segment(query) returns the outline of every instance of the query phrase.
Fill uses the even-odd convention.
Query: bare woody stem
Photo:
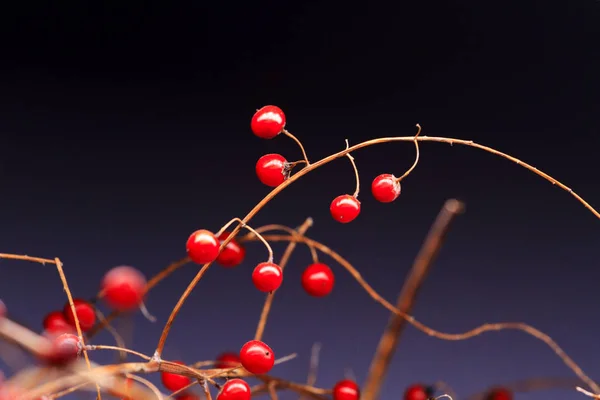
[[[351,164],[353,168],[355,176],[356,184],[355,193],[354,191],[353,197],[356,198],[358,197],[360,190],[360,178],[357,166],[356,165],[354,157],[349,153],[346,154],[346,155],[350,161]],[[348,149],[349,145],[349,143],[347,139],[346,140],[346,149]]]
[[[519,330],[545,343],[563,362],[573,372],[595,392],[600,394],[600,388],[551,337],[534,327],[524,323],[515,322],[486,323],[465,332],[453,334],[439,331],[431,328],[398,309],[374,290],[364,279],[356,268],[339,254],[323,244],[309,238],[283,235],[264,235],[265,239],[272,242],[283,241],[300,241],[309,244],[330,257],[349,272],[371,298],[391,312],[399,315],[406,319],[410,324],[423,333],[441,340],[460,341],[469,339],[487,332],[494,332],[504,330]],[[239,239],[243,243],[247,239],[255,240],[252,236]]]
[[[254,336],[255,340],[261,340],[265,329],[269,313],[273,303],[275,292],[267,294],[261,313],[256,331]],[[290,242],[287,247],[280,261],[279,265],[282,270],[285,268],[297,244],[296,242]],[[305,221],[297,230],[297,235],[304,235],[307,230],[312,226],[313,222],[312,218],[307,218]]]
[[[472,141],[443,137],[410,136],[406,137],[387,137],[369,140],[350,147],[326,157],[301,169],[267,194],[241,221],[246,224],[270,201],[278,194],[293,183],[310,172],[334,160],[345,156],[349,153],[363,148],[385,143],[408,141],[424,141],[463,145],[476,148],[496,155],[518,164],[571,194],[575,198],[600,220],[600,213],[570,188],[554,178],[529,164],[507,154],[486,146],[481,145]],[[207,263],[200,270],[184,291],[171,313],[165,325],[157,346],[156,355],[160,356],[173,323],[179,311],[199,281],[210,267],[211,263]],[[238,225],[221,244],[220,251],[240,232],[242,225]]]
[[[418,123],[416,126],[418,130],[416,134],[415,133],[414,141],[416,152],[415,160],[414,161],[412,165],[403,175],[398,178],[395,179],[396,183],[399,183],[411,173],[416,167],[419,161],[420,155],[419,145],[418,142],[417,138],[421,132],[421,127]]]
[[[491,390],[492,390],[496,387],[501,387],[514,393],[522,393],[553,389],[567,389],[571,390],[576,386],[581,384],[580,380],[576,378],[571,378],[559,377],[549,378],[532,378],[511,382],[503,383],[499,385],[496,385],[478,393],[464,397],[467,400],[484,400]]]
[[[273,262],[274,256],[273,251],[271,247],[267,241],[255,230],[249,226],[244,223],[240,218],[233,218],[218,231],[216,235],[217,237],[221,235],[229,226],[235,222],[238,222],[242,228],[244,228],[249,231],[253,234],[263,243],[267,250],[269,255],[268,262]]]
[[[62,267],[62,263],[58,257],[53,260],[54,261],[64,289],[67,296],[68,300],[75,324],[75,326],[78,336],[80,342],[82,346],[82,350],[87,367],[91,371],[92,367],[85,345],[85,341],[76,310],[73,299],[64,271]],[[102,398],[101,397],[101,390],[99,385],[96,381],[96,386],[98,399]]]
[[[407,314],[411,313],[417,294],[440,250],[443,242],[452,222],[464,209],[463,204],[456,200],[448,200],[441,209],[414,262],[411,270],[403,286],[397,301],[396,308]],[[387,327],[382,336],[372,361],[365,385],[362,391],[362,400],[374,400],[379,398],[380,390],[406,321],[402,316],[394,313],[391,317]]]
[[[296,142],[300,149],[302,153],[306,166],[310,165],[306,152],[303,145],[302,145],[301,141],[288,131],[285,129],[283,129],[282,132],[283,133],[290,138]]]

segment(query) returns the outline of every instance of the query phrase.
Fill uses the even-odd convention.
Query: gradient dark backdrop
[[[378,136],[413,134],[416,122],[424,126],[423,134],[471,139],[518,156],[565,182],[595,205],[599,205],[598,172],[600,2],[594,1],[431,1],[413,2],[158,2],[64,3],[59,7],[43,1],[4,6],[0,26],[0,191],[1,251],[47,257],[61,256],[76,297],[94,293],[105,270],[121,263],[136,266],[150,276],[184,254],[184,241],[197,228],[217,229],[230,218],[245,215],[269,190],[255,178],[254,163],[265,152],[280,152],[290,159],[301,157],[293,142],[282,137],[267,142],[252,136],[248,124],[255,108],[274,103],[286,110],[289,130],[302,139],[313,161],[343,148],[346,137],[354,144]],[[467,212],[457,222],[416,304],[415,317],[440,330],[458,333],[485,322],[523,319],[553,336],[589,374],[600,379],[597,342],[598,220],[572,197],[515,164],[475,149],[431,143],[422,144],[421,164],[405,182],[402,195],[395,204],[376,204],[369,192],[370,179],[382,172],[402,173],[413,162],[414,148],[406,143],[368,148],[354,154],[363,178],[362,213],[354,223],[342,226],[331,219],[328,209],[332,197],[354,191],[354,176],[345,158],[303,178],[276,198],[252,222],[253,227],[273,222],[297,226],[309,215],[316,220],[308,234],[344,254],[382,295],[393,301],[429,226],[446,198],[456,197],[467,202]],[[337,281],[334,293],[321,301],[305,296],[298,281],[309,258],[306,249],[299,248],[289,267],[282,290],[278,292],[265,337],[279,356],[298,351],[299,358],[273,369],[274,374],[303,382],[313,342],[323,343],[318,386],[330,387],[350,367],[362,383],[388,315],[340,268],[334,265]],[[382,394],[382,399],[398,399],[408,383],[444,380],[464,395],[519,378],[573,375],[545,345],[519,332],[492,333],[464,342],[439,342],[409,327],[403,337]],[[236,349],[253,335],[264,296],[249,281],[252,266],[266,256],[263,248],[253,244],[246,263],[233,271],[212,267],[184,306],[169,337],[165,358],[189,361],[213,358],[223,350]],[[38,329],[46,312],[63,306],[65,299],[56,271],[50,266],[1,261],[0,293],[13,316]],[[136,314],[132,348],[151,354],[172,306],[198,268],[189,264],[153,290],[146,305],[160,320],[154,325]],[[518,399],[582,399],[574,390],[518,394]],[[111,362],[113,354],[94,354],[99,361]],[[110,336],[102,334],[95,343],[112,343]]]

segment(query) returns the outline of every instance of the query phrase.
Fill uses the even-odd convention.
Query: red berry
[[[147,281],[144,275],[138,270],[132,267],[126,266],[121,266],[110,269],[105,275],[102,282],[101,289],[104,295],[104,300],[112,309],[120,311],[128,311],[137,308],[143,300]]]
[[[58,311],[54,311],[46,315],[43,321],[43,327],[46,332],[55,334],[62,333],[73,333],[73,328],[67,321],[63,312]]]
[[[50,347],[44,353],[44,361],[54,364],[62,364],[75,360],[81,353],[82,349],[82,345],[79,339],[75,334],[67,333],[63,333],[59,335],[50,335]]]
[[[288,176],[287,165],[287,160],[282,156],[278,154],[266,154],[259,159],[256,164],[256,173],[260,181],[264,184],[271,187],[277,187],[286,180]]]
[[[355,197],[350,195],[342,195],[335,198],[332,202],[330,206],[330,211],[333,218],[337,221],[341,223],[348,223],[352,221],[360,214],[361,204],[359,200]]]
[[[7,311],[7,309],[5,304],[1,299],[0,301],[0,318],[2,318],[6,317]]]
[[[258,264],[255,268],[252,274],[252,281],[257,289],[262,292],[272,292],[278,289],[282,283],[283,278],[282,269],[277,264],[270,262],[264,262]]]
[[[161,379],[162,383],[168,390],[172,391],[176,391],[180,390],[185,387],[191,383],[191,379],[188,377],[172,373],[166,372],[161,372]],[[185,365],[182,361],[174,361],[175,364]]]
[[[487,395],[485,399],[488,400],[512,400],[513,398],[513,394],[509,390],[502,388],[495,388],[490,391]]]
[[[251,123],[251,128],[254,134],[259,137],[265,139],[271,139],[280,134],[284,128],[286,123],[286,117],[282,110],[276,106],[269,105],[263,107],[256,112],[252,118]]]
[[[236,378],[227,381],[223,386],[217,397],[217,400],[249,400],[251,397],[251,389],[247,383],[244,380]]]
[[[408,387],[404,394],[404,400],[426,400],[433,396],[433,391],[430,387],[420,384],[416,384]]]
[[[270,371],[274,364],[275,359],[274,354],[271,348],[263,342],[256,340],[252,340],[243,345],[240,351],[240,360],[243,367],[249,372],[253,374],[264,374]]]
[[[75,310],[79,323],[80,327],[83,332],[86,332],[93,328],[96,321],[96,317],[94,307],[88,302],[82,299],[74,299]],[[63,310],[64,315],[66,320],[71,326],[75,327],[75,319],[69,303],[66,303]]]
[[[344,379],[336,383],[334,387],[332,392],[333,400],[358,400],[360,396],[360,390],[358,385],[353,381],[348,379]]]
[[[184,393],[175,397],[176,400],[199,400],[199,398],[197,395],[190,393]]]
[[[221,251],[216,260],[221,266],[226,267],[234,267],[240,264],[244,260],[246,251],[244,247],[239,243],[234,238],[227,244],[225,248]],[[224,240],[228,238],[231,232],[223,232],[218,238],[221,244]]]
[[[391,174],[381,174],[374,179],[371,186],[372,193],[376,200],[383,203],[388,203],[392,202],[397,199],[401,191],[401,187],[400,183],[396,181],[397,178]]]
[[[240,360],[238,355],[234,353],[227,352],[222,354],[217,357],[215,367],[218,368],[230,368],[235,367],[240,365]]]
[[[332,271],[326,264],[320,263],[315,263],[308,266],[303,272],[301,280],[304,290],[310,295],[316,297],[323,297],[331,293],[334,287],[335,279]]]
[[[203,230],[198,230],[191,234],[186,243],[186,250],[189,257],[192,261],[198,264],[204,264],[212,262],[217,259],[219,253],[220,243],[216,236],[210,231],[202,229]]]

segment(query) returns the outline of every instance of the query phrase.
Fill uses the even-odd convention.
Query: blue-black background
[[[95,294],[104,271],[114,266],[129,263],[151,276],[184,254],[185,239],[196,228],[217,229],[231,217],[242,217],[269,191],[255,177],[254,164],[263,153],[279,152],[291,160],[301,157],[296,145],[282,136],[268,142],[252,136],[248,125],[255,108],[274,103],[286,110],[289,130],[300,137],[313,161],[343,148],[346,137],[353,144],[379,136],[412,135],[418,122],[426,135],[471,139],[520,157],[563,181],[594,204],[599,205],[598,173],[600,3],[591,0],[482,2],[467,0],[415,2],[136,2],[25,2],[2,6],[0,29],[0,251],[62,259],[75,296]],[[484,322],[525,320],[551,335],[591,376],[600,378],[597,342],[598,220],[572,197],[515,164],[472,148],[424,142],[419,166],[404,183],[402,196],[393,204],[378,204],[369,194],[370,179],[383,172],[401,174],[413,162],[414,148],[407,142],[362,149],[354,155],[363,179],[362,214],[354,223],[342,226],[331,219],[328,209],[332,197],[354,191],[354,174],[344,158],[300,179],[255,216],[252,227],[275,222],[297,227],[309,215],[316,221],[308,234],[343,254],[385,298],[394,301],[428,227],[446,198],[464,199],[468,212],[457,221],[418,299],[414,314],[421,321],[446,332],[462,332]],[[272,374],[303,382],[313,342],[323,343],[317,386],[329,387],[350,368],[362,383],[389,313],[370,299],[342,268],[332,264],[337,280],[333,295],[319,300],[304,295],[298,278],[310,259],[307,249],[297,248],[277,296],[264,338],[279,356],[298,351],[299,358],[276,367]],[[463,396],[493,385],[523,378],[573,375],[545,345],[519,332],[490,333],[464,342],[444,342],[407,328],[383,388],[382,399],[399,398],[407,384],[444,380]],[[183,308],[170,335],[164,357],[189,362],[213,358],[223,350],[237,350],[254,332],[264,297],[249,281],[253,265],[265,258],[264,248],[252,243],[245,263],[236,269],[211,268]],[[39,330],[43,316],[66,301],[55,268],[22,262],[1,261],[0,294],[14,317]],[[151,354],[167,316],[198,267],[189,264],[151,291],[146,305],[159,320],[154,325],[136,313],[130,347]],[[518,394],[518,399],[576,399],[582,396],[572,390]],[[114,354],[97,353],[94,359],[110,363]],[[113,339],[104,333],[94,342],[110,344]],[[116,323],[127,337],[127,322]]]

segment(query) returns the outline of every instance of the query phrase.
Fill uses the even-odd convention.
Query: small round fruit
[[[50,335],[50,345],[47,352],[46,351],[43,357],[46,362],[53,364],[63,364],[75,360],[81,353],[82,349],[82,345],[79,339],[75,334],[69,333],[63,333],[59,335]]]
[[[216,260],[221,266],[229,268],[234,267],[242,263],[245,257],[246,252],[244,247],[234,238],[227,244],[225,248],[221,251]],[[221,244],[224,240],[228,238],[231,232],[223,232],[218,238]]]
[[[359,200],[355,197],[350,195],[340,195],[333,200],[330,206],[330,211],[333,218],[337,221],[341,223],[348,223],[354,220],[360,213],[361,208],[361,204]]]
[[[256,136],[265,139],[272,139],[281,133],[285,126],[286,122],[286,116],[280,108],[276,106],[269,105],[263,107],[257,111],[252,118],[251,123],[251,129]]]
[[[172,373],[166,372],[161,372],[161,380],[164,387],[171,391],[177,391],[182,389],[191,383],[191,379],[187,377]],[[185,365],[182,361],[174,361],[175,364]]]
[[[181,394],[176,396],[175,399],[178,400],[200,400],[200,397],[192,393],[183,393]]]
[[[323,297],[331,293],[333,289],[335,281],[334,275],[331,269],[326,264],[320,263],[315,263],[308,266],[303,272],[301,280],[304,290],[310,295],[316,297]]]
[[[249,400],[251,397],[251,389],[247,383],[243,379],[235,378],[227,381],[223,386],[217,397],[217,400]]]
[[[271,348],[263,342],[256,340],[251,340],[242,346],[240,353],[240,360],[243,367],[250,373],[259,375],[268,373],[272,368],[274,364],[275,358],[274,354]]]
[[[336,383],[332,391],[333,400],[358,400],[360,396],[360,390],[358,385],[353,381],[348,379],[344,379]]]
[[[96,316],[94,308],[90,303],[85,300],[81,299],[74,299],[73,302],[75,307],[75,311],[78,319],[80,327],[83,332],[86,332],[92,329],[96,321]],[[66,320],[71,326],[75,327],[75,319],[69,303],[67,302],[64,307],[63,312]]]
[[[432,388],[428,386],[421,384],[415,384],[408,387],[405,391],[404,396],[404,400],[426,400],[433,397],[434,392]]]
[[[257,161],[255,168],[257,176],[262,183],[270,187],[276,187],[283,183],[288,177],[286,169],[287,169],[287,160],[282,156],[278,154],[266,154]]]
[[[132,310],[140,306],[143,300],[147,281],[144,275],[138,270],[129,266],[120,266],[111,269],[104,276],[101,286],[101,290],[104,295],[103,299],[112,309],[123,312]]]
[[[265,262],[257,264],[252,274],[252,280],[255,286],[259,291],[268,293],[277,290],[281,286],[283,279],[283,275],[282,270],[279,265],[271,262]]]
[[[371,190],[374,198],[380,202],[384,203],[388,203],[392,202],[397,199],[401,192],[401,187],[400,183],[396,181],[397,178],[391,174],[381,174],[374,179],[371,186]]]
[[[219,253],[220,243],[216,236],[208,230],[200,229],[191,234],[186,243],[186,250],[189,258],[195,263],[200,264],[204,264],[212,262],[216,260]]]
[[[512,400],[513,396],[512,392],[504,388],[495,388],[491,390],[490,390],[488,394],[486,395],[485,400]]]
[[[67,321],[63,312],[59,311],[54,311],[47,314],[43,321],[43,326],[45,331],[52,334],[69,333],[73,333],[73,328]]]
[[[224,369],[227,368],[231,368],[239,366],[241,363],[238,355],[230,352],[226,352],[218,356],[216,360],[215,367]]]

